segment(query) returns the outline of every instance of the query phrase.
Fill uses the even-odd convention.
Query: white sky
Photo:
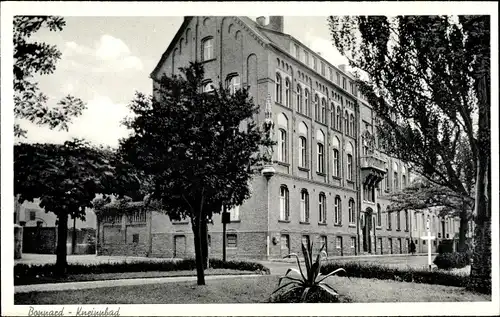
[[[66,27],[60,32],[51,32],[47,30],[40,30],[32,39],[56,45],[63,54],[54,74],[39,77],[40,88],[54,103],[66,94],[71,94],[82,99],[88,107],[81,117],[75,118],[67,131],[51,130],[46,127],[34,125],[24,120],[20,121],[22,127],[28,130],[27,142],[62,142],[73,137],[82,137],[92,142],[116,146],[119,138],[127,136],[127,130],[119,123],[129,112],[127,105],[133,98],[135,91],[151,94],[151,81],[148,75],[153,69],[182,23],[183,16],[175,17],[65,17]],[[336,51],[330,39],[326,16],[298,17],[284,16],[284,31],[301,41],[335,65],[345,64],[346,60]]]

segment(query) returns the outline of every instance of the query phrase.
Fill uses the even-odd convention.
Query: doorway
[[[183,258],[185,257],[186,247],[186,237],[183,235],[176,235],[178,236],[174,236],[174,258]]]
[[[372,221],[372,209],[368,208],[365,213],[364,218],[364,222],[362,230],[363,230],[363,251],[368,253],[372,253],[371,246],[371,241]]]

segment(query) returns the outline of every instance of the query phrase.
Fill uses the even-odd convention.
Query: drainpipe
[[[360,146],[360,126],[359,122],[360,118],[359,104],[356,99],[355,108],[355,112],[357,120],[356,121],[356,128],[355,126],[356,134],[356,145],[357,150],[356,157],[356,187],[357,213],[356,229],[357,239],[356,237],[357,243],[356,247],[358,255],[361,251],[360,245],[361,245],[360,231],[361,211],[361,189],[360,191],[361,181],[360,169],[361,165],[360,154],[361,153]]]

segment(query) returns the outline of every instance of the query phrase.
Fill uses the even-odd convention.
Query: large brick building
[[[344,66],[337,67],[284,31],[284,21],[282,16],[270,16],[268,24],[263,16],[254,21],[245,17],[196,16],[186,18],[152,73],[152,78],[179,73],[178,68],[196,60],[204,62],[206,82],[203,89],[209,90],[222,81],[231,89],[247,87],[255,103],[262,107],[257,122],[262,125],[266,114],[272,115],[276,145],[273,158],[274,174],[258,175],[252,180],[252,197],[231,211],[231,223],[227,225],[227,253],[229,257],[278,258],[298,249],[302,241],[326,242],[328,255],[408,253],[410,239],[417,241],[417,251],[425,251],[420,238],[429,215],[407,211],[399,213],[386,213],[388,193],[404,188],[410,182],[410,172],[405,163],[389,157],[379,150],[376,135],[377,119],[374,112],[357,90],[353,77]],[[193,235],[189,221],[170,222],[167,216],[156,212],[145,212],[137,215],[116,215],[98,220],[98,239],[102,250],[112,253],[175,257],[194,255]],[[209,226],[211,256],[219,256],[222,251],[222,226],[219,214]],[[454,219],[442,220],[431,214],[433,232],[444,238],[452,238],[458,229]]]

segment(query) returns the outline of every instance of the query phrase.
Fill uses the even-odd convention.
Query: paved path
[[[82,282],[60,283],[35,284],[31,285],[20,285],[14,287],[14,293],[44,292],[51,291],[63,291],[111,287],[124,286],[144,285],[149,284],[157,284],[177,282],[183,282],[196,281],[196,276],[186,276],[184,277],[173,277],[151,278],[122,279],[112,280],[92,281]],[[256,274],[252,275],[215,275],[205,276],[206,280],[223,279],[241,277],[253,277],[266,276],[264,275],[259,275]]]

